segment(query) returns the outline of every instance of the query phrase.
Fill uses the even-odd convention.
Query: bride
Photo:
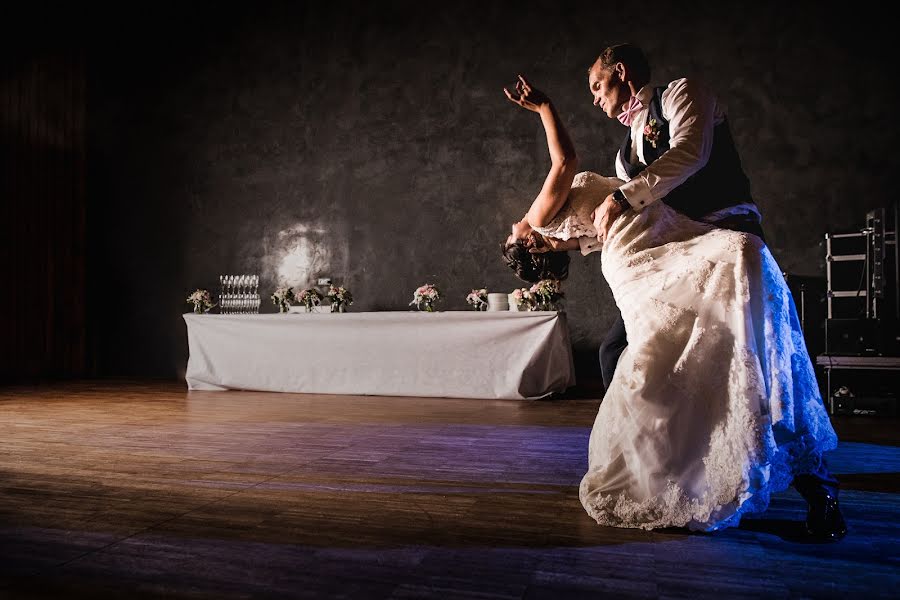
[[[650,529],[674,526],[706,531],[737,525],[743,515],[766,510],[771,494],[786,489],[796,477],[815,472],[823,463],[822,453],[835,448],[838,441],[825,410],[792,299],[778,265],[760,238],[691,220],[659,201],[640,211],[627,210],[613,222],[603,243],[602,270],[624,319],[629,341],[598,411],[589,441],[589,467],[580,484],[580,499],[587,512],[601,525]],[[506,261],[521,279],[566,278],[569,251],[598,241],[593,211],[622,181],[588,172],[578,173],[578,160],[571,142],[548,98],[522,79],[515,92],[504,90],[510,100],[541,115],[553,163],[544,185],[524,218],[515,224],[503,247]]]

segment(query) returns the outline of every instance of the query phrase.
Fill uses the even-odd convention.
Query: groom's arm
[[[662,95],[662,114],[669,122],[670,148],[633,179],[627,182],[620,188],[633,208],[639,210],[662,198],[706,165],[711,154],[716,116],[716,102],[714,96],[698,83],[685,79],[673,81]]]

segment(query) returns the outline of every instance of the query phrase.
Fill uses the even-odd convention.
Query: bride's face
[[[630,92],[622,78],[621,73],[617,70],[619,63],[614,67],[606,69],[598,61],[591,69],[589,73],[589,88],[593,98],[593,104],[600,107],[609,118],[614,118],[622,112],[623,105],[629,100]]]
[[[520,240],[524,240],[526,248],[539,248],[543,246],[543,237],[532,229],[525,220],[512,224],[511,232],[506,241],[507,245],[511,245]]]

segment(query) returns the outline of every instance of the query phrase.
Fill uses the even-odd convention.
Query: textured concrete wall
[[[443,4],[346,2],[270,5],[266,8],[178,9],[98,26],[89,56],[91,277],[95,347],[101,373],[173,376],[183,371],[187,353],[183,321],[184,297],[196,287],[216,288],[221,273],[259,273],[266,297],[279,282],[302,287],[321,274],[349,287],[358,299],[352,310],[405,310],[416,285],[434,281],[446,293],[445,309],[465,309],[464,296],[474,286],[505,292],[520,285],[499,259],[498,244],[538,191],[550,162],[538,117],[507,102],[500,89],[522,71],[554,99],[579,151],[584,169],[611,175],[623,129],[591,106],[585,71],[606,44],[631,40],[645,48],[654,66],[654,84],[687,75],[705,79],[728,105],[733,132],[763,215],[770,246],[786,272],[822,275],[823,233],[861,225],[866,210],[893,200],[888,180],[899,164],[888,148],[898,127],[890,120],[893,96],[885,82],[890,63],[886,25],[822,13],[818,4],[754,3],[727,10],[719,3],[686,8],[663,2],[649,14],[598,3],[544,3],[540,9],[493,2]],[[600,270],[600,257],[573,255],[570,280],[565,284],[574,343],[579,350],[594,351],[616,311]],[[263,311],[275,311],[266,298]]]

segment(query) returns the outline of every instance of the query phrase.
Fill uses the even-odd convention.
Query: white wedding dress
[[[580,484],[580,498],[587,512],[601,525],[650,529],[673,526],[709,531],[737,524],[743,514],[764,511],[772,493],[787,489],[795,475],[815,469],[823,453],[836,447],[837,439],[823,404],[792,299],[780,269],[768,249],[757,236],[720,229],[688,219],[659,201],[640,212],[627,211],[612,224],[602,254],[602,269],[624,318],[628,341],[594,423],[589,444],[589,467]],[[589,214],[621,181],[589,173],[576,176],[570,202],[541,233],[562,239],[595,233]]]

